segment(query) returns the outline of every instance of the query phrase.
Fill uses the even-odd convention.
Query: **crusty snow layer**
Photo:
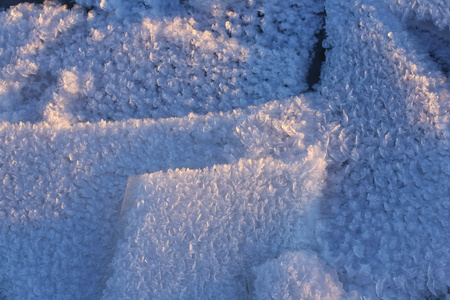
[[[447,1],[233,0],[129,0],[78,0],[72,11],[52,1],[43,5],[21,4],[0,13],[0,281],[0,299],[359,299],[443,299],[450,296],[450,92],[448,78],[450,65],[449,8]],[[324,42],[327,53],[316,92],[308,92],[306,81],[318,34],[323,25],[327,33]]]

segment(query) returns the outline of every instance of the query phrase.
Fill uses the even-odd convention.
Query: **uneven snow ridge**
[[[42,5],[21,4],[0,13],[0,194],[0,299],[444,299],[450,296],[450,171],[449,4],[445,1],[338,1],[202,0],[162,1],[79,0],[71,10],[50,0]],[[321,28],[325,28],[326,57],[319,82],[311,93],[306,82]]]

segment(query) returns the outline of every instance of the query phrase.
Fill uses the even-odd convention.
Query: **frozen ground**
[[[450,298],[450,165],[449,132],[450,8],[445,0],[430,1],[250,0],[210,0],[158,1],[78,0],[71,10],[57,2],[19,4],[0,13],[0,188],[0,299],[432,299]]]

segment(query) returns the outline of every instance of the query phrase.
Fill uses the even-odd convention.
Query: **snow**
[[[449,5],[444,1],[324,1],[214,0],[159,1],[78,0],[72,9],[47,0],[43,5],[24,3],[0,12],[0,242],[0,299],[439,299],[449,298],[450,282],[450,129],[449,54]],[[308,92],[307,79],[317,37],[323,25],[326,31],[326,60],[314,92]]]

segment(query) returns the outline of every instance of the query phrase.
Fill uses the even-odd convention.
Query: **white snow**
[[[0,299],[443,299],[450,297],[450,167],[449,8],[447,1],[339,1],[204,0],[166,1],[78,0],[72,11],[51,0],[39,5],[24,3],[0,12],[0,261]],[[321,26],[326,28],[326,57],[315,92],[308,91],[306,79]]]

